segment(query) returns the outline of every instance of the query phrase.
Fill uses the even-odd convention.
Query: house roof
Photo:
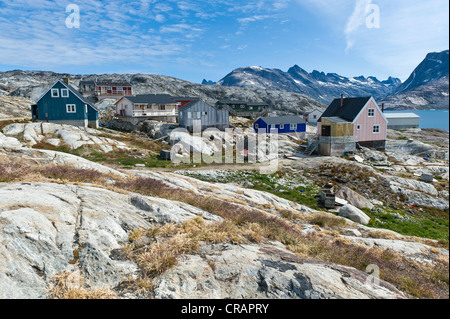
[[[268,104],[263,102],[247,102],[249,103],[245,103],[249,106],[268,106]]]
[[[114,80],[99,80],[101,81],[96,80],[95,83],[96,85],[109,86],[132,86],[130,82],[126,81]]]
[[[176,100],[175,102],[170,95],[166,94],[147,94],[143,95],[129,96],[124,96],[134,104],[176,104]]]
[[[175,101],[189,101],[200,100],[200,98],[198,97],[191,97],[179,96],[175,96],[177,97],[173,97],[171,98]]]
[[[303,124],[307,122],[301,117],[297,116],[281,116],[279,117],[263,117],[259,119],[263,120],[266,124],[270,125],[285,124],[299,124],[299,123]]]
[[[95,81],[93,80],[81,80],[80,83],[80,85],[91,85],[95,84]]]
[[[218,101],[217,102],[217,103],[222,104],[228,105],[229,104],[233,105],[238,104],[247,104],[248,102],[240,100],[220,100]]]
[[[315,109],[309,112],[306,112],[305,115],[308,115],[313,113],[314,112],[323,113],[323,112],[317,109]]]
[[[371,98],[372,97],[359,97],[357,98],[344,98],[344,102],[341,108],[341,99],[335,99],[324,112],[319,120],[321,123],[321,119],[327,117],[338,117],[344,120],[352,123]]]
[[[199,103],[203,103],[207,105],[212,108],[214,108],[214,107],[208,104],[201,100],[195,100],[191,101],[183,106],[179,108],[179,111],[184,111],[190,108],[196,104]]]
[[[321,118],[324,119],[334,123],[348,123],[350,122],[339,117],[329,117],[323,118],[325,117]]]
[[[394,119],[395,118],[399,119],[410,118],[420,118],[420,116],[414,113],[384,113],[385,117],[389,119],[390,118]]]
[[[81,80],[80,83],[80,85],[93,85],[93,84],[105,86],[132,86],[132,85],[129,81],[121,80]]]

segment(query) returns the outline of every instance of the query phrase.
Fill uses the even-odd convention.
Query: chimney
[[[64,77],[66,78],[63,78],[63,81],[68,84],[70,84],[70,79],[68,77]]]
[[[341,94],[341,107],[345,106],[344,105],[344,96],[345,95]]]
[[[384,103],[382,103],[382,113],[384,113]]]

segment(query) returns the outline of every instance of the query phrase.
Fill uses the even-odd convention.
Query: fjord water
[[[431,128],[435,128],[449,130],[449,110],[407,110],[403,111],[386,111],[386,113],[412,113],[416,114],[421,117],[419,125],[421,129]]]

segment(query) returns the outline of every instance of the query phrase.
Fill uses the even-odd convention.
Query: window
[[[313,115],[313,119],[317,119],[317,115]]]
[[[297,129],[297,124],[290,124],[290,130],[296,131]]]
[[[61,89],[61,97],[65,98],[69,97],[69,90],[67,89]]]
[[[259,124],[255,124],[255,129],[259,129]]]
[[[373,128],[373,133],[376,134],[380,133],[380,125],[374,125]]]
[[[368,109],[368,117],[374,117],[375,115],[375,109]]]
[[[187,115],[188,119],[192,118],[192,112],[187,112],[188,117]]]
[[[159,108],[159,110],[166,110],[166,106],[164,105],[160,105]]]
[[[51,92],[51,97],[54,98],[58,98],[59,96],[59,89],[52,89]]]
[[[276,128],[277,130],[276,125],[270,125],[269,128],[271,130],[276,130]]]
[[[283,130],[284,128],[284,124],[280,124],[280,129]]]
[[[206,112],[202,112],[202,116],[207,116],[208,112],[204,111]]]
[[[361,129],[361,125],[357,125],[357,130],[360,131]]]
[[[69,113],[76,113],[76,105],[74,104],[67,104],[66,107],[66,112]]]

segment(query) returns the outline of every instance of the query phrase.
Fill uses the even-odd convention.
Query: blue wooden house
[[[49,122],[59,124],[67,124],[77,126],[98,128],[98,120],[99,120],[97,108],[88,101],[74,88],[69,83],[69,79],[65,79],[56,81],[37,101],[36,104],[31,106],[32,119],[35,121]]]
[[[254,122],[254,130],[258,133],[270,133],[271,131],[276,129],[279,134],[294,133],[301,133],[306,132],[306,121],[302,117],[298,116],[281,116],[279,117],[262,117]]]

